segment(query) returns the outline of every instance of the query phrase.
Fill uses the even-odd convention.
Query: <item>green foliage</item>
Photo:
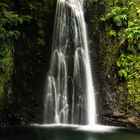
[[[22,32],[23,36],[23,39],[26,39],[26,43],[27,41],[30,47],[33,45],[33,46],[37,46],[41,47],[45,45],[45,29],[44,25],[47,20],[46,21],[46,16],[49,10],[51,11],[48,6],[49,3],[50,5],[50,9],[51,7],[52,9],[51,4],[55,2],[54,1],[42,0],[38,1],[38,0],[33,1],[29,1],[23,0],[25,1],[21,1],[15,2],[15,7],[16,5],[19,9],[18,8],[18,13],[21,15],[25,14],[31,17],[31,21],[26,25],[23,26],[24,30]],[[34,42],[32,42],[31,37],[29,30],[34,33]],[[29,27],[26,27],[27,26]]]
[[[49,0],[43,0],[37,1],[39,0],[32,1],[28,1],[24,0],[26,1],[18,1],[18,3],[15,2],[15,6],[16,5],[20,8],[19,11],[21,14],[25,14],[26,12],[26,14],[31,16],[35,21],[36,18],[36,20],[41,16],[47,13],[48,9],[48,3],[47,1]]]
[[[140,20],[138,19],[133,20],[135,21],[129,21],[128,26],[129,27],[125,29],[123,33],[124,39],[128,41],[128,50],[132,53],[136,55],[139,55],[140,49]]]
[[[19,37],[20,33],[18,30],[12,29],[13,25],[14,27],[17,26],[19,24],[23,24],[24,21],[28,21],[31,20],[31,17],[27,15],[19,15],[15,12],[14,11],[10,11],[10,10],[7,4],[5,3],[0,3],[0,22],[1,20],[0,25],[0,43],[2,44],[3,41],[5,44],[5,40],[7,42],[11,41],[11,39],[17,39]]]
[[[102,21],[106,22],[109,21],[107,22],[112,21],[117,25],[115,26],[120,26],[127,25],[127,18],[128,18],[127,14],[128,8],[126,7],[121,7],[115,6],[117,7],[113,7],[110,9],[110,13],[109,11],[105,16],[101,18],[102,20]]]
[[[116,37],[117,34],[115,30],[110,30],[108,33],[110,37]]]
[[[7,76],[11,74],[12,74],[12,72],[10,68],[13,67],[13,63],[12,52],[10,47],[6,46],[6,48],[4,52],[2,50],[0,53],[1,58],[0,63],[1,74],[2,72],[4,74],[5,72],[6,76]]]
[[[116,63],[116,67],[117,71],[118,79],[121,83],[118,87],[122,90],[123,88],[123,92],[128,95],[123,98],[128,102],[124,104],[128,106],[125,108],[129,108],[132,104],[135,108],[140,110],[140,2],[133,0],[121,0],[123,1],[115,0],[117,1],[108,0],[108,4],[111,6],[107,9],[107,13],[100,20],[108,26],[107,33],[108,31],[108,36],[112,41],[116,41],[117,39],[116,46],[116,50],[118,50],[118,57],[115,63]],[[122,86],[121,88],[119,87]]]
[[[140,20],[138,19],[133,20],[135,21],[130,21],[128,24],[128,28],[126,28],[124,34],[125,32],[125,37],[129,39],[137,40],[140,39]]]
[[[5,84],[5,83],[11,79],[11,76],[13,72],[13,59],[12,54],[13,56],[11,46],[5,46],[5,48],[1,49],[0,50],[0,75],[1,73],[0,78],[0,98],[4,96]]]
[[[118,73],[119,77],[124,78],[127,80],[132,80],[137,79],[135,80],[140,80],[140,56],[135,56],[130,54],[126,55],[125,54],[121,54],[119,58],[118,57],[117,66],[119,68]]]
[[[4,96],[5,91],[5,87],[7,83],[10,83],[7,81],[11,81],[12,77],[13,70],[14,64],[14,57],[13,59],[14,53],[14,46],[18,40],[19,38],[22,43],[26,41],[26,44],[23,49],[25,50],[31,47],[45,46],[45,31],[44,25],[46,21],[46,15],[49,9],[47,4],[50,3],[50,7],[51,9],[54,2],[51,0],[48,2],[48,0],[43,0],[37,1],[39,0],[31,1],[33,0],[28,1],[26,0],[20,1],[22,0],[13,1],[9,0],[5,0],[2,2],[0,2],[0,98]]]
[[[20,31],[18,30],[18,26],[26,22],[31,20],[31,16],[27,15],[23,15],[19,14],[16,12],[11,10],[7,3],[0,3],[0,97],[1,99],[4,95],[6,82],[7,83],[11,78],[11,77],[13,70],[13,51],[14,41],[18,39],[20,35]]]
[[[117,65],[119,69],[118,73],[119,77],[124,78],[126,79],[127,83],[127,87],[128,93],[127,100],[128,106],[131,104],[133,104],[137,110],[138,108],[139,110],[140,98],[140,84],[139,86],[140,82],[140,56],[135,56],[130,54],[126,55],[125,54],[121,54],[121,55],[118,60],[117,63]]]

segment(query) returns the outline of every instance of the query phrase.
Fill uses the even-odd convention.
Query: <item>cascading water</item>
[[[44,120],[44,124],[82,124],[80,125],[86,124],[91,126],[95,125],[96,118],[95,103],[95,96],[92,79],[91,69],[89,57],[87,37],[86,27],[84,17],[83,8],[83,4],[84,0],[58,0],[57,5],[55,21],[53,37],[52,44],[52,52],[50,68],[47,78],[46,87],[45,107]]]

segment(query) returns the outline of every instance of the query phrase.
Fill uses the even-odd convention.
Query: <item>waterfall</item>
[[[95,93],[93,85],[91,69],[90,62],[88,47],[86,26],[84,18],[83,7],[84,0],[57,0],[57,6],[55,20],[53,37],[52,42],[52,54],[51,58],[50,69],[48,73],[46,82],[45,93],[46,93],[44,107],[45,105],[44,122],[46,124],[74,124],[87,125],[94,126],[96,120],[95,97]]]

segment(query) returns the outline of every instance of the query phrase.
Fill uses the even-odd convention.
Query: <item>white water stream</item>
[[[91,69],[89,54],[88,47],[88,42],[86,26],[84,16],[84,11],[83,6],[84,0],[57,0],[57,6],[55,20],[53,37],[52,44],[52,52],[50,68],[47,79],[45,90],[46,94],[45,103],[44,124],[74,124],[87,125],[94,126],[96,122],[96,114],[95,97],[95,93],[93,85]]]

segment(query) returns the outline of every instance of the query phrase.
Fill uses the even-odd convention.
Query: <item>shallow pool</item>
[[[86,127],[72,126],[30,126],[28,127],[14,127],[2,128],[0,132],[0,140],[140,140],[140,130],[136,129],[132,130],[134,129],[115,128],[109,127],[102,127],[98,126],[93,129]]]

